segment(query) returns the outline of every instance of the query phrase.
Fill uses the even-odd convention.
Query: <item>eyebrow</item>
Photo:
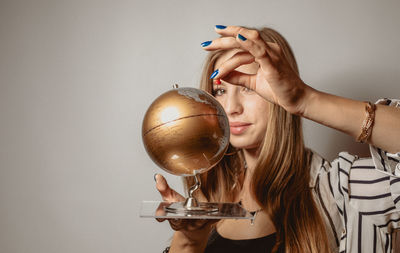
[[[213,82],[212,84],[213,88],[214,86],[217,87],[222,86],[226,86],[226,84],[231,84],[221,80],[221,84],[218,84],[218,85]]]
[[[214,91],[220,88],[226,88],[226,86],[222,84],[216,85],[217,84],[213,84],[212,87],[212,91]]]

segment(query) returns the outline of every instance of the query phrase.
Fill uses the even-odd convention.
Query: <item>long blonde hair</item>
[[[324,223],[312,196],[311,190],[309,186],[310,176],[310,166],[312,153],[304,146],[300,117],[289,113],[278,105],[270,104],[269,112],[265,115],[268,121],[266,133],[260,149],[260,154],[254,172],[251,183],[253,193],[260,206],[264,208],[271,218],[277,231],[277,242],[274,248],[274,252],[330,252],[327,239]],[[242,152],[230,147],[226,155],[216,167],[201,175],[201,189],[209,201],[233,201],[235,196],[241,191],[241,183],[239,179],[244,172],[244,160]],[[284,55],[294,70],[298,73],[297,63],[289,45],[282,35],[269,27],[258,30],[261,38],[265,41],[277,43],[281,48]],[[212,82],[209,78],[214,69],[215,61],[226,51],[220,50],[209,53],[206,60],[202,75],[200,88],[212,94]],[[192,180],[187,180],[188,185]]]

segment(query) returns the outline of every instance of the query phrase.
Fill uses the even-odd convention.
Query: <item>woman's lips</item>
[[[235,135],[239,135],[243,133],[251,125],[250,123],[240,122],[230,122],[230,130],[231,134]]]

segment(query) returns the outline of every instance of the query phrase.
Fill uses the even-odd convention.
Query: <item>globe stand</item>
[[[143,201],[141,206],[140,217],[145,218],[162,218],[185,219],[245,219],[254,220],[254,216],[247,211],[240,205],[237,203],[204,202],[198,202],[193,193],[200,188],[201,184],[197,173],[194,177],[196,183],[188,189],[188,196],[185,201],[181,202],[153,201]]]
[[[172,174],[180,176],[193,175],[196,183],[188,189],[188,196],[184,202],[177,202],[143,201],[140,213],[140,217],[186,219],[250,219],[254,217],[237,203],[220,203],[200,202],[194,197],[194,193],[201,186],[198,174],[213,168],[224,157],[229,145],[230,128],[228,118],[221,104],[210,94],[202,90],[188,87],[179,88],[176,84],[173,89],[162,94],[151,104],[146,113],[142,125],[142,137],[145,148],[150,157],[159,167]]]
[[[178,202],[174,203],[167,207],[165,207],[166,212],[177,213],[183,213],[187,215],[194,215],[198,214],[207,213],[217,212],[218,210],[218,205],[214,203],[202,202],[199,203],[193,195],[194,192],[199,189],[201,185],[200,180],[198,177],[198,174],[194,174],[195,184],[189,188],[188,193],[188,198],[183,202]]]

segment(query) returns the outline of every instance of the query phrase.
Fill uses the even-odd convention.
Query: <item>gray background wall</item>
[[[161,252],[172,234],[167,224],[158,224],[155,220],[139,218],[139,208],[141,200],[157,200],[159,196],[154,188],[153,173],[164,173],[154,165],[145,152],[141,139],[141,122],[146,109],[155,98],[176,83],[186,86],[197,86],[205,53],[200,49],[200,43],[216,37],[213,28],[215,24],[257,26],[269,26],[280,31],[290,42],[298,60],[302,78],[313,87],[328,92],[356,99],[373,101],[380,97],[399,97],[400,91],[400,32],[399,1],[357,0],[349,1],[287,0],[232,1],[147,1],[123,0],[37,1],[0,0],[0,253],[33,252],[97,252]],[[349,137],[307,121],[305,125],[306,144],[331,160],[339,151],[346,150],[363,155],[367,154],[365,146],[356,144]],[[181,190],[179,178],[167,176],[173,186]]]

